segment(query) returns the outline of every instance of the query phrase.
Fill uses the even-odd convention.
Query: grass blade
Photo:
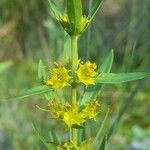
[[[61,14],[58,7],[54,1],[52,0],[48,0],[50,7],[50,8],[53,13],[55,18],[58,19],[60,18]]]
[[[102,2],[103,4],[104,0],[96,0],[92,2],[94,3],[94,5],[91,9],[90,14],[89,12],[88,19],[91,21],[93,19],[96,14],[98,10],[102,5]]]
[[[100,145],[99,150],[106,150],[107,141],[107,137],[106,135],[103,139],[102,143]]]

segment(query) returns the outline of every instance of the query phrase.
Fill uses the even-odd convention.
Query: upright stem
[[[75,72],[78,66],[78,46],[77,42],[78,40],[78,36],[72,36],[71,39],[71,53],[72,59],[71,57],[72,61],[71,59],[72,62],[71,62],[73,74],[75,74]],[[77,102],[77,95],[76,97],[77,93],[77,90],[75,81],[73,81],[72,86],[72,104],[76,104]],[[72,128],[70,132],[71,134],[70,136],[72,137],[71,141],[77,146],[77,129]]]

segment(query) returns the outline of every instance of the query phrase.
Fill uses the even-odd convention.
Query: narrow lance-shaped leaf
[[[61,14],[58,7],[55,2],[54,0],[48,0],[49,4],[50,4],[50,8],[53,13],[55,18],[58,19],[60,18]]]
[[[11,100],[9,101],[21,99],[31,96],[40,94],[48,92],[52,92],[50,93],[53,94],[53,90],[51,89],[50,88],[50,87],[43,85],[42,86],[38,86],[30,89],[26,91],[20,95],[16,97],[6,99],[7,101]]]
[[[102,63],[98,69],[98,72],[103,73],[109,73],[112,67],[114,57],[114,53],[113,48],[109,53],[104,60],[104,62]]]
[[[103,4],[104,0],[93,0],[94,6],[92,7],[88,16],[88,19],[91,21],[93,19],[97,12],[100,7],[101,5],[102,7],[102,2]]]
[[[76,28],[77,29],[79,27],[82,14],[82,1],[80,0],[67,0],[67,12],[68,16],[71,26],[71,28],[73,28],[74,33]]]
[[[100,73],[100,74],[96,79],[96,83],[110,83],[112,84],[117,83],[121,83],[130,81],[142,79],[150,75],[149,73],[141,72],[136,72],[134,73],[117,73],[119,74],[111,73]]]
[[[57,145],[61,144],[61,141],[59,137],[55,131],[50,131],[49,134],[50,139],[52,142],[57,144]]]
[[[91,100],[95,99],[97,95],[100,91],[102,86],[102,84],[95,84],[97,85],[88,86],[83,96],[81,103],[81,105],[83,105]],[[114,55],[113,50],[111,50],[107,56],[105,58],[102,64],[102,66],[101,64],[98,70],[100,72],[110,72],[112,66]]]

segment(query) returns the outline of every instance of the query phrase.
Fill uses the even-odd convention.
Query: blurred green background
[[[43,59],[46,64],[51,66],[54,61],[63,63],[64,53],[64,33],[61,26],[57,22],[49,13],[49,6],[47,0],[0,0],[0,99],[2,100],[8,97],[12,97],[20,94],[21,92],[38,84],[37,73],[37,67],[39,59]],[[113,72],[150,71],[150,16],[150,0],[105,0],[103,7],[97,14],[89,28],[84,33],[80,38],[79,43],[79,56],[84,60],[90,59],[100,64],[107,53],[113,48],[115,55],[112,71]],[[150,147],[150,89],[150,79],[147,78],[141,81],[136,81],[125,84],[117,85],[105,85],[101,93],[98,98],[101,102],[104,111],[108,106],[111,111],[107,126],[112,123],[120,108],[126,104],[126,112],[116,128],[114,133],[109,142],[108,149],[115,150],[131,149],[138,150],[148,150]],[[36,136],[32,125],[32,121],[36,122],[41,130],[43,135],[49,140],[49,130],[55,130],[64,140],[68,136],[67,132],[62,124],[50,119],[49,114],[42,112],[35,107],[36,104],[45,107],[47,103],[42,96],[35,96],[19,101],[0,101],[0,150],[45,150],[43,145]],[[87,130],[87,137],[97,132],[97,127],[100,123],[101,117],[106,113],[102,111],[97,120],[91,123]],[[91,1],[84,0],[84,14],[88,13]],[[56,1],[62,10],[64,9],[64,0]],[[92,130],[95,125],[95,131]]]

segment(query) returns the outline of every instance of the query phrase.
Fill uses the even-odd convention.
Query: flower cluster
[[[82,61],[79,65],[79,67],[77,71],[77,75],[79,79],[79,81],[85,84],[85,85],[94,84],[94,79],[98,74],[95,70],[97,67],[95,63],[90,63],[92,62],[88,61],[84,63]]]
[[[45,84],[48,86],[50,86],[54,89],[61,89],[66,86],[71,84],[71,80],[69,79],[74,78],[70,76],[72,75],[69,75],[69,69],[68,71],[65,67],[59,66],[55,66],[57,67],[53,68],[50,79],[45,80]],[[92,84],[96,83],[95,82],[95,78],[98,74],[99,73],[95,71],[97,67],[95,63],[90,63],[92,62],[88,61],[84,63],[82,62],[80,62],[76,71],[76,75],[78,79],[78,82],[80,82],[86,85],[86,86]]]
[[[78,109],[79,108],[78,104],[73,104],[71,105],[67,103],[65,105],[57,102],[53,100],[49,101],[48,105],[50,113],[50,114],[52,117],[52,118],[64,120],[62,121],[70,128],[76,126],[81,126],[83,122],[84,123],[87,119],[95,119],[97,114],[98,114],[97,108],[100,106],[97,100],[93,101],[85,106],[84,107],[80,112]]]

